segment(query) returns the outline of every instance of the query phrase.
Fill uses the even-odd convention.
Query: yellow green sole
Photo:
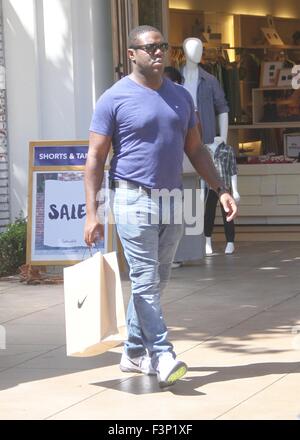
[[[167,381],[169,385],[171,385],[185,375],[187,371],[187,368],[184,366],[180,367],[180,368],[170,375]]]

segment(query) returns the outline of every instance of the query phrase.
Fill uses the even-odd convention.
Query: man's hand
[[[237,206],[235,201],[232,196],[228,193],[222,193],[220,197],[220,202],[222,205],[226,213],[227,213],[226,218],[227,222],[229,222],[234,219],[237,215]]]
[[[94,243],[98,241],[99,240],[103,240],[104,238],[104,226],[101,224],[96,220],[92,221],[86,220],[84,231],[84,239],[86,243],[89,248]]]

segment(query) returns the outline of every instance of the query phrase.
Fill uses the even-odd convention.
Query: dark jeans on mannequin
[[[205,237],[211,237],[213,230],[217,205],[218,201],[218,196],[215,191],[210,189],[206,195],[205,211],[204,220],[204,233]],[[235,238],[235,234],[234,221],[227,222],[226,217],[226,213],[220,204],[222,214],[225,234],[227,242],[232,242],[233,244]]]

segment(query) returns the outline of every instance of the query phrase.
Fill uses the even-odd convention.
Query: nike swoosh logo
[[[87,297],[87,294],[86,296],[80,303],[79,299],[77,305],[79,309],[82,307]]]

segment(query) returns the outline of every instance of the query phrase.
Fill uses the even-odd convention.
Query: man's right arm
[[[104,227],[99,223],[99,219],[97,217],[97,194],[101,188],[101,185],[103,180],[105,163],[111,146],[111,137],[98,134],[94,132],[90,132],[89,141],[89,147],[85,169],[85,175],[84,179],[86,203],[86,219],[84,233],[84,238],[87,245],[91,246],[98,238],[103,239],[104,233]]]

